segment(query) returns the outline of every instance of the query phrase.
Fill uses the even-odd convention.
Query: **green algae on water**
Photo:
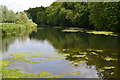
[[[2,60],[2,63],[1,62],[0,64],[2,64],[2,76],[4,78],[61,78],[65,76],[61,75],[55,75],[51,73],[43,71],[40,71],[39,74],[25,73],[21,73],[25,70],[14,68],[16,69],[5,69],[6,67],[10,65],[11,62],[16,62],[14,61]],[[38,57],[50,59],[59,59],[59,57],[50,57],[36,56],[27,57],[27,55],[31,55],[34,53],[18,53],[14,54],[11,54],[11,58],[10,56],[9,59],[16,60],[21,62],[36,63],[41,63],[39,62],[34,62],[34,60],[29,60],[32,58]]]
[[[53,59],[65,59],[62,57],[50,57],[46,56],[48,57],[44,57],[42,58]]]
[[[72,72],[64,73],[64,75],[80,75],[80,71],[75,71],[77,72]]]
[[[16,60],[22,62],[35,63],[41,63],[39,62],[35,62],[31,61],[28,59],[26,58],[28,57],[24,57],[29,54],[31,53],[17,53],[15,54],[11,54],[12,57],[8,58],[11,59]]]
[[[19,71],[25,71],[21,69],[5,69],[5,67],[9,66],[11,62],[15,62],[13,61],[2,60],[2,78],[60,78],[65,76],[61,75],[55,75],[51,73],[43,71],[39,72],[40,73],[36,75],[31,73],[23,73]]]

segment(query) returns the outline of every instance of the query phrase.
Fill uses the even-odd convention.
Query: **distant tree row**
[[[14,13],[12,10],[8,10],[8,8],[6,6],[0,5],[0,23],[12,23],[25,24],[27,26],[32,26],[30,27],[38,26],[32,22],[32,19],[29,19],[29,18],[25,12]]]
[[[31,9],[24,11],[28,13],[35,23],[36,22],[38,24],[43,25],[41,24],[46,25],[57,26],[61,26],[70,27],[68,26],[77,27],[90,29],[99,30],[105,30],[117,32],[120,32],[120,2],[96,2],[92,3],[80,2],[74,2],[76,3],[70,2],[54,2],[54,3],[47,7],[44,7],[30,8]]]

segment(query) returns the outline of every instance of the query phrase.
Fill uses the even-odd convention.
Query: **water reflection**
[[[47,29],[40,30],[36,33],[32,33],[30,36],[31,40],[33,38],[44,41],[44,40],[48,40],[54,47],[55,48],[56,48],[58,52],[63,54],[66,55],[66,60],[69,60],[71,63],[72,64],[77,67],[78,66],[79,68],[79,66],[82,62],[86,62],[86,64],[90,67],[88,68],[93,68],[90,66],[95,66],[97,71],[98,71],[98,76],[102,78],[118,78],[118,56],[119,50],[118,37],[114,37],[101,35],[91,35],[83,33],[62,33],[60,29],[53,29],[49,28]]]
[[[83,33],[65,33],[61,32],[61,29],[57,29],[51,28],[47,27],[49,28],[38,29],[37,32],[25,31],[25,32],[18,35],[12,36],[14,35],[8,36],[4,36],[0,44],[2,44],[2,48],[0,48],[3,54],[13,53],[24,52],[44,52],[44,55],[52,55],[60,57],[60,55],[66,56],[65,57],[65,59],[55,60],[51,61],[41,62],[41,64],[34,64],[32,65],[30,64],[31,67],[28,72],[36,72],[40,70],[52,72],[56,74],[65,73],[64,71],[68,71],[66,72],[73,71],[80,71],[80,75],[78,76],[74,76],[66,75],[66,77],[83,77],[81,78],[91,77],[98,78],[96,77],[107,78],[117,78],[118,76],[117,72],[118,68],[118,53],[119,53],[118,49],[120,45],[119,45],[118,41],[118,37],[114,37],[101,35],[91,35]],[[18,67],[20,65],[12,66],[16,64],[15,62],[11,67],[12,68]],[[50,69],[54,67],[54,71],[53,69]],[[70,64],[67,63],[69,62]]]
[[[64,33],[60,31],[62,30],[58,29],[55,29],[50,28],[46,29],[38,30],[38,32],[36,33],[33,32],[30,36],[30,38],[34,38],[42,41],[44,40],[48,40],[56,49],[65,49],[69,48],[70,50],[70,48],[79,49],[83,50],[83,51],[87,49],[101,49],[107,51],[118,51],[119,44],[118,43],[118,37],[105,36],[101,35],[91,35],[83,33]]]
[[[8,51],[9,47],[13,44],[15,44],[13,43],[17,40],[16,39],[20,41],[21,42],[22,42],[26,41],[29,35],[32,31],[36,31],[36,29],[23,29],[25,30],[21,29],[17,29],[19,30],[4,31],[3,30],[1,34],[0,32],[0,37],[1,37],[0,41],[0,45],[3,45],[1,46],[0,47],[0,52],[4,53]]]

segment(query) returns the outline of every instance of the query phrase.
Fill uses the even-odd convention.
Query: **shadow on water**
[[[38,47],[42,47],[45,45],[46,50],[50,51],[49,50],[49,48],[54,49],[56,52],[57,50],[57,54],[61,54],[65,56],[65,61],[69,61],[71,65],[72,65],[77,68],[83,66],[87,67],[89,69],[93,69],[97,71],[97,76],[103,78],[118,78],[118,53],[120,53],[118,47],[119,49],[120,44],[118,42],[118,37],[107,36],[101,35],[92,35],[84,33],[69,33],[61,32],[61,29],[50,28],[49,27],[45,28],[41,28],[36,31],[38,32],[32,32],[31,35],[28,31],[28,33],[24,33],[18,36],[14,36],[6,37],[3,38],[0,44],[2,44],[3,45],[1,49],[2,53],[9,53],[9,49],[11,46],[12,45],[16,44],[16,45],[20,45],[20,42],[26,43],[29,38],[29,40],[31,44],[34,40],[36,42],[36,46],[37,46],[37,43],[42,43],[42,45]],[[52,65],[48,65],[44,63],[42,63],[44,66],[39,68],[45,68],[45,66],[50,66],[53,67]],[[52,63],[57,66],[58,64],[57,62]],[[16,42],[16,39],[19,40],[17,44],[14,42]],[[34,45],[30,45],[26,47],[35,46],[35,45]],[[46,47],[49,43],[50,47]],[[63,70],[67,69],[66,66]],[[80,65],[84,63],[86,64],[84,65]],[[59,72],[61,70],[58,70],[58,74]],[[26,48],[23,48],[24,51]],[[27,48],[27,49],[31,49],[32,48]],[[65,63],[61,63],[59,64],[64,64]],[[37,65],[35,66],[40,66],[41,65]],[[49,60],[47,63],[49,64]],[[85,77],[85,75],[81,77]],[[83,73],[79,74],[82,75]],[[40,49],[41,48],[37,49],[40,50]],[[60,68],[55,68],[58,69]],[[84,70],[83,72],[85,73]],[[69,77],[71,76],[66,76]],[[34,67],[36,68],[38,67]],[[48,70],[50,70],[49,68]],[[78,69],[77,71],[79,71]],[[51,47],[52,45],[52,48]],[[85,66],[86,65],[88,66]]]
[[[90,66],[95,66],[98,71],[98,76],[104,78],[114,78],[118,77],[118,53],[120,53],[118,48],[119,48],[118,37],[109,36],[99,35],[92,35],[84,33],[64,33],[59,29],[45,28],[47,29],[40,30],[36,33],[33,32],[30,36],[31,39],[34,38],[38,40],[43,40],[41,41],[47,40],[51,43],[58,52],[62,54],[66,54],[66,60],[70,61],[74,66],[79,66],[80,62],[82,61],[86,61],[86,64],[89,65],[89,68],[93,68]]]

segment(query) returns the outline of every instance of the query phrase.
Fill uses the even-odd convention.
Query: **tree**
[[[21,12],[17,14],[17,23],[29,23],[29,19],[26,13],[22,12]]]
[[[25,12],[21,12],[16,15],[17,17],[16,23],[25,25],[27,27],[36,27],[38,25],[34,23],[33,22],[31,18],[30,20]]]
[[[46,12],[45,10],[47,17],[47,24],[55,26],[53,25],[58,26],[59,26],[59,20],[58,16],[59,12],[62,7],[61,4],[62,6],[62,2],[58,2],[51,4],[48,8],[47,6]]]
[[[108,23],[106,19],[102,16],[104,12],[103,11],[103,10],[105,6],[104,7],[103,3],[91,3],[89,4],[90,10],[90,17],[89,15],[91,23],[94,24],[96,30],[103,30],[107,29],[106,26],[107,28],[107,23]],[[104,23],[104,24],[103,25],[103,23]]]
[[[45,11],[46,8],[42,6],[40,7],[32,8],[28,8],[30,9],[23,11],[28,13],[27,14],[31,15],[28,17],[31,18],[34,22],[38,22],[36,21],[37,15],[37,13],[40,11]]]
[[[2,13],[3,15],[2,10],[2,5],[0,5],[0,23],[3,22]]]
[[[42,25],[47,23],[46,20],[47,20],[46,17],[46,13],[41,11],[42,12],[38,12],[37,14],[36,23],[38,24],[42,24]]]
[[[61,9],[58,15],[59,25],[62,26],[71,26],[71,22],[70,24],[71,20],[70,22],[70,16],[68,16],[67,12],[68,14],[68,10],[64,9],[66,8],[61,8]],[[66,15],[67,15],[67,16],[66,17]]]
[[[111,31],[118,32],[120,31],[120,25],[119,27],[120,23],[120,13],[119,15],[120,11],[119,8],[120,10],[120,2],[115,2],[117,3],[113,2],[114,3],[105,2],[107,3],[103,2],[101,3],[91,3],[89,4],[90,12],[90,17],[89,15],[91,23],[94,24],[96,30],[107,30]]]
[[[9,9],[5,6],[0,5],[0,19],[1,21],[0,22],[9,22],[9,23],[17,21],[16,20],[16,13],[15,13],[11,10],[7,10]]]
[[[73,22],[75,26],[85,28],[89,28],[90,30],[89,17],[88,18],[89,14],[88,3],[77,3],[73,6],[75,7],[74,13],[75,11],[74,15]]]
[[[111,2],[113,3],[107,2],[99,2],[92,3],[94,2],[89,3],[83,2],[75,2],[77,3],[69,2],[54,2],[49,6],[44,8],[44,7],[31,8],[28,10],[25,11],[29,14],[31,14],[30,15],[34,22],[35,22],[39,24],[43,24],[43,23],[48,25],[55,26],[61,26],[68,27],[72,26],[73,27],[77,27],[89,29],[100,30],[105,30],[109,31],[120,32],[120,13],[120,2]]]

